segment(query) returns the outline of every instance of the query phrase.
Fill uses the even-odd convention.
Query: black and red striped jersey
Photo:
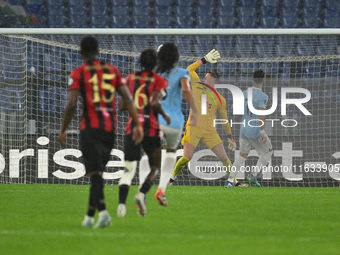
[[[168,85],[167,80],[156,73],[152,72],[142,71],[144,72],[135,72],[131,74],[126,78],[126,82],[128,86],[130,92],[133,98],[134,103],[137,109],[140,121],[143,127],[145,136],[155,137],[156,136],[160,137],[160,132],[158,118],[158,114],[155,114],[152,108],[150,107],[149,102],[152,95],[153,91],[158,91],[162,93],[162,90],[165,90]],[[131,131],[134,127],[134,123],[130,115],[127,124],[125,128],[125,134],[131,134]]]
[[[116,127],[117,119],[115,105],[115,92],[117,87],[126,84],[118,68],[108,63],[97,60],[93,61],[88,61],[73,71],[70,76],[69,81],[69,90],[79,90],[83,101],[82,116],[80,129],[82,130],[91,128],[94,129],[102,129],[109,132],[116,132]]]

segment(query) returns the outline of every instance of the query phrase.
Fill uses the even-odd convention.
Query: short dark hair
[[[255,71],[254,71],[253,76],[254,82],[257,84],[261,84],[259,83],[263,82],[263,77],[264,79],[265,73],[264,74],[263,70],[260,69]]]
[[[143,69],[150,72],[153,70],[157,63],[157,52],[153,49],[145,49],[141,54],[140,59],[140,63]]]
[[[209,71],[208,73],[213,77],[214,77],[216,82],[218,82],[220,78],[220,76],[217,72],[213,71]]]
[[[179,53],[178,48],[174,43],[170,42],[165,42],[160,48],[157,55],[158,55],[158,65],[157,72],[162,73],[170,71],[178,61],[179,59]]]
[[[87,57],[93,55],[97,55],[99,52],[99,44],[96,38],[90,35],[85,37],[81,40],[80,47],[80,52],[83,56]]]

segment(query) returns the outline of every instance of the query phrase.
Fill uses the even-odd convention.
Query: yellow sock
[[[175,177],[182,171],[185,166],[190,160],[184,156],[180,158],[177,162],[173,171],[172,175]]]
[[[223,166],[226,168],[228,176],[229,176],[231,171],[232,165],[231,160],[230,162],[229,157],[226,161],[222,162]]]

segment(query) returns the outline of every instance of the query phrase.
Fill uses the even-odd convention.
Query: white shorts
[[[259,156],[261,156],[268,152],[272,150],[272,145],[271,141],[268,136],[267,139],[267,140],[264,144],[263,142],[261,138],[260,138],[256,140],[247,138],[247,137],[241,135],[240,138],[240,152],[245,154],[249,154],[250,150],[253,148],[257,151]]]
[[[168,149],[177,149],[182,137],[182,129],[176,129],[162,125],[160,125],[161,133],[161,137],[165,139],[166,141],[166,145]]]

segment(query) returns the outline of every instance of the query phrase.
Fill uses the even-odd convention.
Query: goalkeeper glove
[[[227,135],[228,139],[227,137],[228,141],[228,146],[229,150],[234,151],[235,151],[236,147],[236,143],[233,138],[231,134]]]
[[[206,56],[201,59],[204,65],[206,62],[215,63],[216,63],[219,58],[220,60],[220,56],[219,52],[214,49],[210,51]]]

